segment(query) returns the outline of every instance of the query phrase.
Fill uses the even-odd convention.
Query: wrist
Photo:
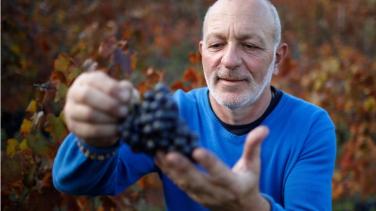
[[[271,206],[268,200],[263,197],[259,192],[249,199],[245,201],[243,201],[241,210],[248,211],[269,211],[271,210]]]
[[[79,139],[76,139],[76,144],[79,149],[83,154],[86,157],[93,160],[104,160],[114,156],[116,154],[120,144],[117,142],[111,146],[105,147],[99,147],[93,146]]]
[[[118,145],[119,141],[119,139],[118,138],[114,138],[98,139],[85,139],[79,138],[79,140],[80,142],[90,146],[92,147],[99,148],[110,148]]]

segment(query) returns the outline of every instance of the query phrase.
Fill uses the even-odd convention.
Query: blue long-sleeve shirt
[[[269,115],[263,120],[262,124],[270,128],[270,133],[261,145],[261,163],[260,188],[262,195],[272,204],[272,210],[331,210],[331,183],[334,167],[336,148],[335,128],[327,113],[321,108],[285,93],[283,93],[279,103]],[[208,210],[191,199],[182,191],[165,175],[158,168],[151,157],[146,155],[133,153],[126,144],[121,144],[117,154],[113,157],[104,161],[92,160],[85,157],[76,145],[77,138],[74,134],[70,134],[59,148],[53,167],[53,183],[57,189],[73,194],[98,195],[111,195],[119,193],[146,174],[153,172],[158,172],[163,185],[167,210],[176,211],[201,211]],[[201,146],[208,149],[231,168],[240,157],[242,153],[246,135],[235,135],[224,128],[210,107],[207,88],[200,88],[187,93],[178,90],[174,96],[178,105],[181,117],[185,120],[189,127],[199,135],[199,142]],[[92,151],[105,152],[113,150],[108,148],[96,148],[88,146]]]

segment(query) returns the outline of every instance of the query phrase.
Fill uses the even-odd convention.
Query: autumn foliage
[[[51,182],[51,168],[56,150],[68,132],[64,124],[62,111],[68,87],[81,72],[98,70],[106,72],[115,78],[131,80],[142,94],[159,81],[165,81],[174,89],[188,90],[205,85],[201,71],[200,56],[196,50],[201,34],[201,19],[212,0],[153,1],[149,0],[79,1],[44,1],[16,0],[2,2],[2,81],[1,178],[2,210],[51,210],[55,208],[70,210],[163,210],[164,205],[160,183],[155,175],[147,176],[119,196],[107,197],[78,197],[66,195],[55,190]],[[290,46],[289,55],[273,80],[275,86],[324,107],[330,114],[337,128],[337,163],[333,181],[333,202],[335,210],[376,210],[376,61],[376,44],[375,0],[351,1],[308,0],[304,1],[276,0],[275,3],[280,12],[283,28],[283,38]]]

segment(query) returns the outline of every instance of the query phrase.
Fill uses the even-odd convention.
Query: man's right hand
[[[75,134],[78,138],[90,145],[98,147],[107,147],[115,144],[118,138],[117,126],[119,119],[126,116],[129,110],[129,106],[134,100],[138,100],[138,94],[129,81],[118,81],[99,71],[94,72],[86,73],[81,74],[74,82],[68,91],[64,111],[65,120],[69,130]]]

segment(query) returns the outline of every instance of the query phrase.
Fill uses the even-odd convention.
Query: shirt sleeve
[[[76,195],[114,195],[124,191],[125,188],[131,185],[144,175],[151,172],[155,171],[156,167],[152,158],[144,154],[138,153],[133,153],[126,144],[121,144],[115,155],[105,160],[93,160],[86,157],[81,151],[77,145],[78,138],[74,134],[70,133],[66,138],[59,148],[53,164],[52,175],[54,187],[61,191]],[[105,148],[100,148],[89,146],[85,146],[92,152],[103,154],[117,149],[113,147]]]
[[[267,199],[271,205],[272,210],[310,210],[325,211],[332,210],[332,178],[334,170],[336,153],[336,139],[334,126],[328,116],[325,116],[317,121],[312,126],[309,134],[306,139],[302,150],[299,155],[299,158],[291,170],[285,176],[283,192],[283,205],[275,202],[272,197],[266,194],[261,194]]]

